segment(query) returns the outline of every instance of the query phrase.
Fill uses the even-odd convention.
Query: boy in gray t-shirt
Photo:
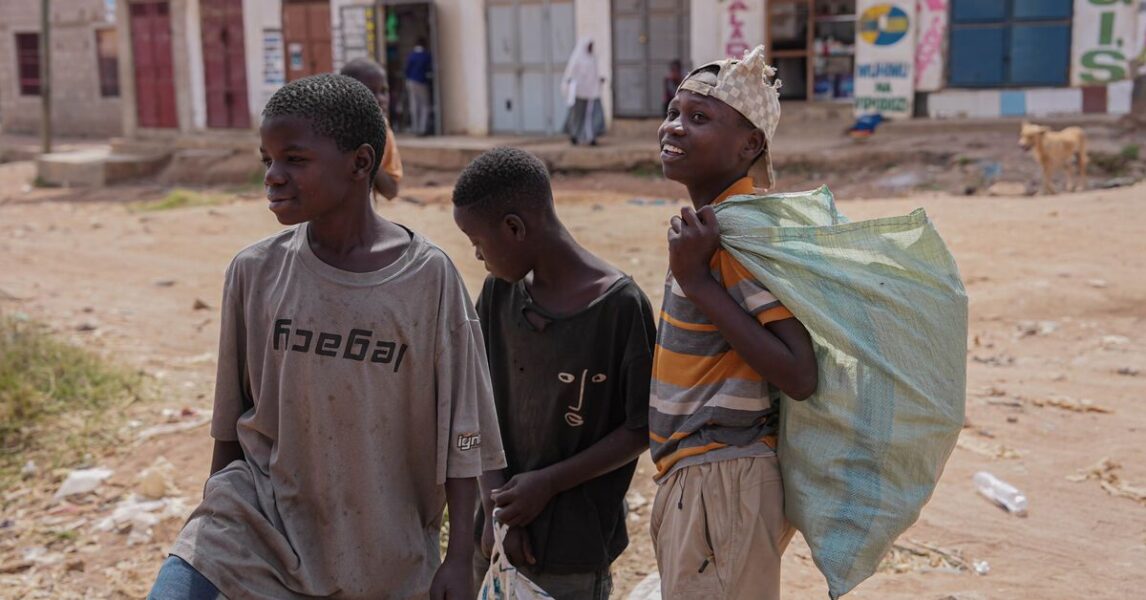
[[[476,475],[505,466],[478,321],[462,281],[445,253],[419,235],[378,215],[371,207],[370,188],[386,141],[382,115],[371,93],[359,83],[341,75],[320,75],[287,84],[268,101],[260,133],[269,207],[286,229],[239,252],[226,273],[213,431],[215,452],[203,499],[178,537],[152,591],[152,598],[362,598],[462,598],[472,590],[472,508],[477,501]],[[438,535],[446,503],[451,507],[451,537],[444,562],[439,557]]]

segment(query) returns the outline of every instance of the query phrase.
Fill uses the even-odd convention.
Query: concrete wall
[[[1097,114],[1120,115],[1130,113],[1133,82],[1125,80],[1102,86],[1047,88],[992,89],[986,90],[949,89],[931,93],[928,98],[928,116],[932,118],[981,118],[1065,116],[1083,114]]]
[[[441,108],[444,134],[487,135],[489,130],[489,108],[486,41],[486,19],[484,2],[480,0],[437,0],[438,28],[438,54],[435,66],[441,85]]]
[[[448,134],[485,135],[488,131],[488,99],[485,93],[486,85],[485,19],[483,2],[476,0],[437,0],[439,56],[435,58],[442,88],[443,129]],[[244,0],[245,37],[248,83],[248,95],[253,124],[258,125],[262,108],[278,86],[267,82],[264,49],[264,33],[268,30],[282,30],[282,0]],[[362,4],[362,0],[331,0],[332,42],[335,69],[341,64],[341,6]]]
[[[594,52],[597,56],[599,74],[606,79],[601,91],[601,99],[607,127],[611,125],[613,114],[613,48],[611,3],[598,0],[575,0],[574,5],[576,38],[591,37],[594,41]],[[558,68],[564,68],[563,61],[559,61]]]
[[[205,67],[203,61],[201,18],[198,0],[186,0],[186,8],[183,18],[185,19],[186,35],[184,42],[186,46],[187,85],[183,91],[188,97],[183,99],[188,115],[180,120],[182,130],[203,130],[206,126],[206,110]],[[177,94],[180,89],[177,85]]]
[[[693,68],[723,57],[721,35],[721,17],[724,16],[724,11],[712,9],[715,2],[723,7],[727,0],[690,0],[690,60]]]
[[[96,29],[115,28],[115,23],[107,21],[104,0],[53,0],[51,17],[52,87],[52,119],[54,135],[64,137],[103,137],[120,135],[123,130],[120,118],[124,83],[121,75],[121,97],[101,97],[96,46]],[[29,0],[0,0],[0,122],[6,132],[35,133],[39,131],[41,116],[41,97],[21,95],[18,82],[15,34],[40,31],[40,3]]]
[[[261,119],[260,115],[263,107],[277,86],[267,84],[264,62],[264,30],[282,30],[281,2],[277,0],[243,0],[245,57],[247,81],[247,95],[252,125],[257,126]]]

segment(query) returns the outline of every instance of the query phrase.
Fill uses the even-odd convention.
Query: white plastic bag
[[[536,600],[551,599],[551,596],[531,581],[510,563],[504,552],[504,541],[508,528],[497,522],[494,527],[495,542],[489,568],[479,591],[478,600]]]

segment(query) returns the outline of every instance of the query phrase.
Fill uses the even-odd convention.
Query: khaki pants
[[[428,129],[431,105],[431,97],[429,84],[406,79],[407,96],[409,100],[410,122],[413,133],[417,135],[425,135],[429,133]]]
[[[794,532],[783,514],[783,485],[777,458],[773,456],[742,458],[684,467],[670,476],[659,486],[651,518],[651,531],[661,578],[661,594],[666,600],[725,599],[774,600],[780,598],[780,572],[781,556]]]

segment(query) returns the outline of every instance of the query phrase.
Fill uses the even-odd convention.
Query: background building
[[[51,86],[54,128],[58,134],[70,136],[113,136],[122,133],[120,87],[119,45],[115,17],[116,4],[111,0],[57,0],[52,4],[50,42],[53,55]],[[40,41],[41,18],[39,2],[28,0],[6,0],[0,3],[0,115],[5,132],[34,133],[39,130],[41,118]]]
[[[352,57],[369,56],[386,65],[390,73],[393,121],[398,132],[406,127],[403,66],[416,41],[424,38],[433,56],[433,130],[445,134],[551,134],[561,131],[567,109],[559,87],[566,62],[578,38],[591,36],[604,84],[602,100],[607,119],[659,119],[663,110],[663,81],[672,60],[681,60],[685,69],[765,44],[784,84],[781,91],[784,101],[851,104],[857,113],[880,112],[889,117],[986,117],[1129,112],[1132,85],[1129,59],[1142,52],[1146,28],[1146,0],[1062,0],[53,0],[54,98],[57,131],[73,135],[130,135],[138,137],[249,132],[270,95],[286,82],[310,74],[335,70]],[[35,132],[39,122],[38,4],[30,1],[0,2],[0,114],[8,131]]]

